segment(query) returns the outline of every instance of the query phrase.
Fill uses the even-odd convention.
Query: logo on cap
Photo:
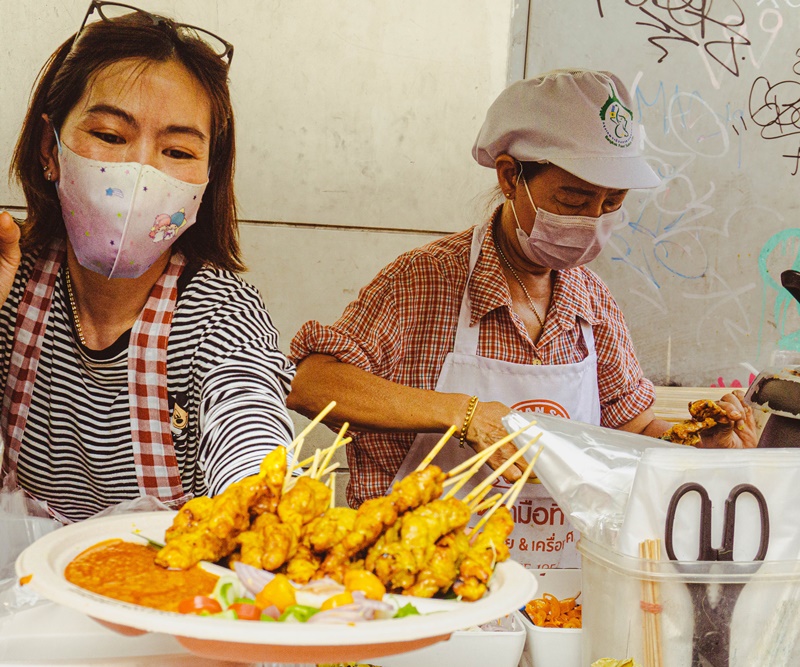
[[[613,86],[611,92],[607,100],[600,110],[600,116],[606,136],[606,140],[613,145],[622,148],[628,147],[631,143],[633,139],[633,115],[632,111],[623,106],[616,96]]]

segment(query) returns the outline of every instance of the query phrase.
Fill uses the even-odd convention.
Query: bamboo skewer
[[[423,460],[416,469],[415,471],[419,472],[428,466],[433,460],[442,448],[453,435],[456,430],[456,426],[451,426]]]
[[[322,420],[336,405],[336,401],[331,401],[301,432],[287,448],[290,452],[295,447],[297,443],[305,438],[315,426],[319,424]]]
[[[315,453],[313,461],[309,470],[309,476],[313,479],[317,479],[317,470],[318,472],[320,462],[322,458],[322,454],[323,450],[317,449]]]
[[[514,505],[522,489],[533,471],[534,466],[544,448],[543,444],[539,448],[533,458],[528,465],[520,478],[513,486],[514,490],[510,497],[506,500],[506,506],[509,508]],[[532,444],[537,441],[541,437],[541,433],[531,440],[529,444]]]
[[[316,478],[316,479],[320,480],[327,475],[331,474],[342,465],[340,462],[336,462],[322,470],[320,466],[320,471]]]
[[[331,491],[330,508],[334,508],[335,504],[335,491],[336,489],[335,484],[336,472],[330,472],[328,479],[328,485]]]
[[[335,444],[330,447],[323,449],[322,452],[327,452],[326,459],[323,459],[323,467],[327,467],[327,465],[330,461],[334,452],[343,446],[352,442],[352,438],[348,437],[334,443]],[[313,462],[314,456],[312,455],[292,466],[292,471],[309,465]]]
[[[644,660],[645,667],[663,667],[663,650],[661,640],[661,631],[659,593],[658,584],[654,581],[642,580],[642,612]],[[661,539],[650,539],[639,543],[639,557],[651,561],[660,560],[661,550]],[[648,569],[652,569],[651,563]]]
[[[486,510],[493,506],[496,502],[502,499],[502,493],[497,493],[484,501],[478,504],[471,508],[473,513],[478,513],[482,511]]]
[[[443,487],[452,483],[452,487],[444,497],[446,499],[454,495],[486,462],[504,443],[501,440],[468,460],[473,462],[469,469],[457,475],[457,479],[447,480],[443,483]]]
[[[488,477],[484,480],[466,496],[465,501],[469,503],[482,491],[493,484],[493,482],[509,468],[520,458],[521,458],[538,438],[537,436],[521,448],[504,462]]]
[[[322,462],[321,467],[325,468],[329,465],[334,453],[341,445],[344,439],[344,434],[349,426],[349,422],[344,422],[340,429],[332,446],[328,450]],[[348,441],[352,440],[350,437]]]
[[[488,448],[480,452],[453,468],[448,472],[448,476],[454,476],[473,466],[475,462],[484,458],[488,459],[495,451],[505,444],[509,442],[522,433],[536,422],[530,422],[529,424],[506,436],[492,445]],[[481,464],[484,462],[482,459]]]
[[[468,536],[470,540],[476,535],[479,530],[489,519],[492,515],[500,506],[504,505],[510,508],[513,504],[533,471],[534,466],[544,448],[543,444],[528,465],[520,478],[508,489],[500,500],[487,512],[470,532]],[[530,442],[537,440],[539,435]]]
[[[482,503],[484,499],[492,489],[494,487],[488,486],[475,496],[473,500],[466,502],[472,508],[477,506]],[[473,513],[477,510],[472,509]]]

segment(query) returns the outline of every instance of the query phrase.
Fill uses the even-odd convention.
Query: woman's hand
[[[19,244],[20,230],[8,212],[0,212],[0,305],[4,304],[12,288],[21,259],[21,252]]]
[[[726,394],[716,403],[726,411],[727,417],[721,417],[717,419],[719,425],[701,433],[701,448],[755,448],[758,443],[758,435],[752,408],[744,402],[744,393],[738,390],[731,393]]]
[[[467,442],[477,452],[481,452],[503,438],[508,435],[500,420],[509,413],[511,409],[499,402],[478,402],[467,433]],[[512,442],[508,442],[489,458],[488,463],[493,469],[497,469],[502,463],[516,453],[517,449]],[[507,481],[512,482],[518,479],[528,464],[523,457],[505,471],[503,476]]]

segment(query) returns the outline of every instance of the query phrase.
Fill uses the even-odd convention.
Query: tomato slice
[[[195,596],[185,599],[180,602],[178,606],[179,613],[186,614],[199,614],[203,612],[214,614],[222,611],[221,605],[213,598],[206,596]]]
[[[261,620],[262,609],[253,604],[245,603],[238,603],[238,602],[230,605],[228,609],[234,611],[238,619],[243,620]]]

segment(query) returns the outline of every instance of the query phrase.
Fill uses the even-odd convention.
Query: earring
[[[507,199],[511,199],[512,197],[512,192],[507,192],[506,194],[505,192],[505,196]]]
[[[50,170],[49,166],[43,166],[44,174],[45,179],[49,182],[51,179]]]

